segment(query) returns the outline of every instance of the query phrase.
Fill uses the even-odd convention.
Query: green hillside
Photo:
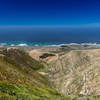
[[[65,97],[63,96],[55,91],[56,90],[52,90],[51,87],[49,80],[45,77],[41,75],[37,72],[38,69],[43,68],[43,65],[37,61],[33,59],[26,53],[17,49],[7,49],[9,50],[4,50],[0,55],[0,100],[67,100],[63,98]]]

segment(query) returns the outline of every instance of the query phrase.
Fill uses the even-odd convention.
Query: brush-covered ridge
[[[33,59],[26,53],[18,49],[7,49],[3,51],[2,52],[0,55],[0,100],[66,100],[64,96],[60,94],[51,88],[51,85],[48,79],[44,76],[38,73],[37,70],[43,68],[43,65],[39,62]]]

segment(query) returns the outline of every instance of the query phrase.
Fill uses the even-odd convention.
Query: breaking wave
[[[9,41],[5,42],[0,42],[0,45],[3,46],[56,46],[69,45],[96,45],[100,46],[100,44],[96,43],[69,43],[65,42],[67,43],[63,42],[65,43],[57,42],[33,42],[19,41],[14,41],[10,42]]]

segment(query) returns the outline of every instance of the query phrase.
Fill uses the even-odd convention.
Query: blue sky
[[[23,25],[29,26],[33,25],[42,26],[48,25],[52,26],[72,26],[89,25],[95,25],[99,26],[100,20],[100,0],[0,0],[0,26],[4,26]]]

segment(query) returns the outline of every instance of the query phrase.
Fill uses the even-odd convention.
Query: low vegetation
[[[43,59],[48,57],[51,56],[56,56],[54,54],[46,53],[45,53],[39,57]]]
[[[65,97],[55,91],[47,88],[42,88],[34,86],[30,86],[18,84],[4,83],[0,83],[0,91],[1,95],[0,93],[0,98],[2,98],[2,100],[53,100],[51,99],[56,100],[66,100],[63,98]]]
[[[65,97],[54,90],[53,90],[51,85],[48,79],[44,76],[38,73],[37,70],[38,70],[43,67],[43,65],[37,61],[33,59],[26,53],[17,49],[9,49],[7,52],[0,55],[0,100],[53,100],[65,100]]]

